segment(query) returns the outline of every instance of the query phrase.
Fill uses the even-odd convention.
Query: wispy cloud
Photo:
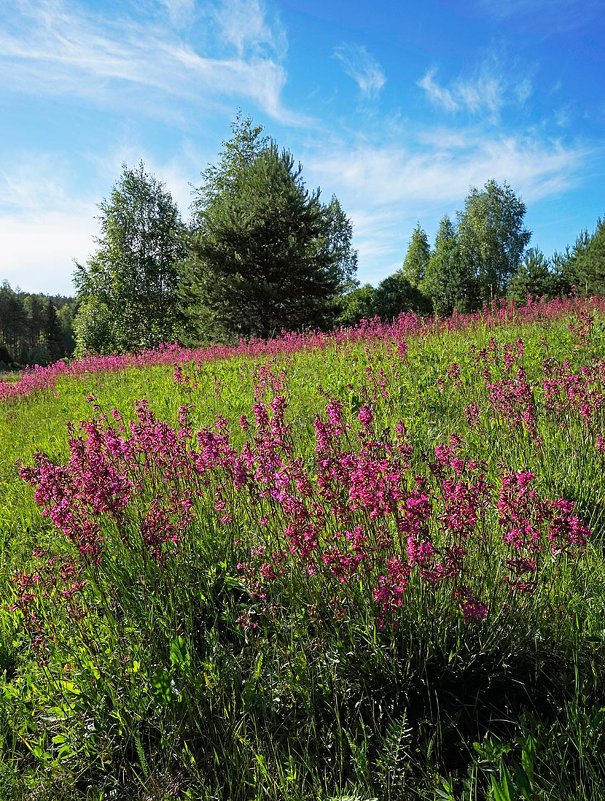
[[[468,75],[458,76],[447,82],[437,80],[437,69],[434,67],[428,70],[417,83],[432,105],[444,111],[452,113],[463,112],[475,117],[487,120],[492,123],[499,123],[502,109],[507,106],[524,106],[533,93],[533,84],[529,77],[516,75],[517,70],[509,68],[505,69],[499,56],[493,53],[479,64],[478,68]]]
[[[191,23],[193,19],[196,5],[195,0],[160,0],[168,13],[170,21],[174,26],[179,27]]]
[[[0,78],[7,88],[33,94],[47,94],[84,97],[91,103],[102,106],[129,105],[142,94],[140,109],[154,109],[154,98],[184,101],[199,106],[220,98],[247,99],[257,104],[266,114],[287,125],[303,122],[302,115],[284,108],[281,95],[287,76],[276,50],[278,39],[283,44],[283,35],[269,27],[260,0],[245,5],[246,14],[228,26],[229,11],[237,3],[244,7],[242,0],[228,0],[212,7],[218,32],[212,55],[199,51],[187,40],[153,20],[143,23],[131,19],[95,15],[63,0],[22,0],[17,5],[0,9]],[[185,11],[190,4],[169,0],[168,9],[173,15]]]
[[[452,91],[439,84],[434,80],[437,70],[433,68],[427,71],[423,77],[417,82],[419,87],[424,90],[429,100],[435,105],[447,111],[453,112],[459,110],[461,106],[459,102]]]
[[[221,40],[233,46],[237,54],[241,58],[248,52],[252,52],[258,55],[268,48],[272,52],[281,58],[285,53],[287,46],[286,34],[278,19],[274,17],[269,23],[267,10],[259,0],[222,0],[222,2],[208,8],[207,12],[217,25]]]
[[[418,219],[428,230],[435,229],[440,216],[461,208],[471,186],[482,187],[488,179],[508,182],[527,203],[559,195],[577,184],[583,163],[588,155],[587,149],[536,138],[496,134],[489,136],[479,130],[443,129],[423,131],[404,145],[392,143],[381,146],[365,142],[352,146],[347,143],[335,144],[325,153],[305,156],[305,166],[312,172],[314,181],[333,188],[357,224],[354,229],[355,245],[360,251],[360,279],[375,281],[386,275],[397,258],[402,258],[406,248],[406,237]],[[384,261],[385,269],[371,275],[363,274],[363,256],[374,263]]]
[[[355,148],[345,147],[309,161],[314,169],[333,185],[336,181],[347,191],[377,206],[395,202],[423,205],[442,205],[463,200],[471,186],[481,186],[490,178],[508,182],[528,200],[535,200],[564,190],[574,183],[576,173],[588,151],[580,147],[566,147],[559,143],[515,136],[485,136],[470,132],[462,139],[453,139],[448,147],[445,141],[440,149],[431,146],[415,149],[393,145],[387,146],[361,145]]]
[[[371,99],[376,98],[382,89],[386,80],[381,66],[368,52],[365,46],[350,44],[342,44],[334,50],[334,55],[342,64],[346,74],[356,82],[362,95],[366,98]]]
[[[515,19],[532,25],[538,17],[541,35],[557,32],[565,32],[585,26],[593,20],[602,16],[603,10],[602,0],[476,0],[476,6],[480,12],[500,21]]]
[[[427,71],[423,77],[418,81],[418,86],[423,89],[427,97],[432,104],[446,111],[451,112],[465,111],[474,115],[484,114],[496,121],[503,103],[503,83],[499,76],[486,68],[482,69],[478,75],[469,79],[458,79],[452,83],[451,88],[439,83],[435,78],[437,70],[433,68]]]

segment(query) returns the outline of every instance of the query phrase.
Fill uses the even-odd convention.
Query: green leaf
[[[517,790],[526,801],[532,801],[532,785],[526,771],[522,766],[518,766],[514,775],[514,783]]]
[[[521,758],[524,771],[530,783],[533,783],[536,752],[536,742],[533,736],[529,733],[523,745]]]
[[[177,636],[172,642],[170,648],[170,660],[172,665],[183,671],[189,670],[191,666],[191,657],[185,640],[181,636]]]
[[[154,673],[151,677],[150,682],[153,694],[158,702],[168,704],[172,703],[175,699],[172,690],[172,681],[170,673],[164,670],[161,670]]]
[[[515,789],[509,772],[506,766],[502,766],[500,774],[500,782],[492,775],[490,789],[493,801],[514,801],[515,797]]]

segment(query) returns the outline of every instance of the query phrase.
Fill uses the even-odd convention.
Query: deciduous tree
[[[532,233],[524,227],[525,206],[506,182],[500,186],[495,180],[489,180],[481,191],[473,187],[465,202],[465,209],[458,214],[457,238],[461,261],[465,270],[474,281],[475,286],[469,285],[468,307],[472,308],[506,294],[509,281],[518,268]]]
[[[103,328],[105,339],[101,342],[86,339],[90,321],[76,321],[78,352],[94,350],[113,351],[137,350],[175,339],[178,312],[177,291],[178,276],[177,265],[185,255],[184,230],[176,205],[163,184],[147,173],[142,162],[134,170],[125,165],[109,199],[101,203],[99,219],[101,227],[97,250],[85,266],[77,265],[75,280],[79,299],[82,303],[79,314],[92,316],[96,305],[101,309],[100,316],[105,316],[104,308],[109,314],[108,325]]]
[[[404,260],[402,268],[403,277],[407,280],[412,287],[419,287],[425,278],[425,273],[430,256],[430,248],[426,233],[418,223],[412,234],[409,247]]]

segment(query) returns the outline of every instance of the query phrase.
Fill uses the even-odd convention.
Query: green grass
[[[240,358],[182,367],[196,387],[175,383],[171,367],[153,367],[58,380],[54,389],[0,405],[0,599],[0,798],[15,799],[353,799],[600,799],[605,797],[603,726],[605,719],[605,575],[603,549],[605,518],[605,458],[594,445],[605,432],[602,407],[587,426],[571,408],[557,416],[547,412],[541,385],[546,357],[578,370],[605,358],[605,325],[595,317],[588,338],[581,344],[565,321],[429,335],[409,340],[403,359],[392,342],[359,343],[257,361]],[[58,465],[70,457],[66,424],[118,409],[127,421],[135,419],[134,401],[147,398],[158,419],[178,427],[179,407],[189,404],[192,430],[214,426],[218,413],[232,423],[236,450],[247,440],[238,423],[241,414],[249,416],[267,369],[283,383],[291,454],[311,471],[315,460],[313,418],[324,415],[329,397],[341,402],[352,450],[359,448],[357,415],[362,405],[372,406],[376,439],[402,419],[414,448],[408,473],[435,482],[429,467],[436,446],[459,434],[464,456],[484,464],[486,479],[497,483],[504,470],[532,470],[541,497],[570,499],[594,532],[583,558],[546,558],[534,593],[514,593],[502,580],[501,539],[494,510],[488,512],[475,550],[470,549],[466,579],[489,603],[489,616],[480,624],[466,623],[447,583],[430,584],[411,574],[403,603],[382,626],[370,588],[376,577],[368,571],[342,585],[320,570],[312,576],[293,558],[260,599],[252,576],[236,567],[241,562],[259,566],[249,555],[250,546],[283,547],[284,510],[277,503],[233,491],[221,471],[211,471],[193,499],[193,519],[159,562],[142,546],[139,531],[152,499],[170,495],[161,471],[141,472],[145,479],[123,518],[96,515],[109,547],[100,565],[90,565],[40,511],[31,489],[17,474],[16,462],[29,465],[40,450]],[[490,407],[476,352],[493,338],[502,343],[524,342],[522,362],[536,402],[537,431],[517,428]],[[13,575],[37,571],[44,577],[35,604],[42,641],[21,611],[8,609],[17,600]],[[56,567],[72,561],[87,586],[66,601]],[[326,517],[320,547],[326,549],[338,520]],[[360,510],[355,520],[376,534],[381,526]],[[464,409],[474,402],[481,412],[476,427],[470,427]],[[230,521],[214,506],[222,490]],[[436,543],[443,534],[435,516],[429,530]],[[447,371],[453,362],[461,367],[456,382]],[[491,380],[506,377],[500,359]],[[602,372],[594,391],[604,392]],[[261,399],[274,396],[269,385]]]

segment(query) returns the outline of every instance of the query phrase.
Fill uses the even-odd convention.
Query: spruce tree
[[[541,251],[537,248],[531,248],[526,254],[522,263],[517,272],[511,279],[509,285],[509,297],[519,303],[525,303],[528,297],[553,297],[556,293],[556,281],[549,262]]]

